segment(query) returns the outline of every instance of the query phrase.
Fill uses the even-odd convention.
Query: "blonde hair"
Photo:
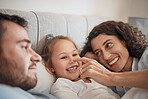
[[[41,55],[42,59],[43,59],[44,65],[47,71],[50,73],[53,71],[51,71],[52,65],[52,61],[51,57],[52,59],[53,48],[56,43],[61,40],[67,40],[73,43],[76,48],[77,48],[75,44],[72,39],[69,38],[65,36],[56,36],[51,39],[47,40],[43,48]]]

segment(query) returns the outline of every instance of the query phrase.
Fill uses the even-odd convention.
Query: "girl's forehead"
[[[60,44],[64,45],[69,44],[74,44],[71,40],[65,39],[60,39],[56,41],[54,45],[58,44],[62,45]]]
[[[72,48],[76,48],[73,42],[68,40],[60,40],[62,41],[58,41],[54,46],[54,48],[59,48],[63,49]]]
[[[76,48],[75,44],[71,41],[66,39],[62,39],[58,40],[51,45],[53,46],[50,46],[53,52],[55,50],[66,49],[74,46]]]

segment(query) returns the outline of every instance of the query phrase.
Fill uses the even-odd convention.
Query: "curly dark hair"
[[[91,46],[91,40],[96,37],[100,34],[104,33],[108,35],[113,35],[117,37],[121,40],[125,41],[126,43],[127,48],[131,57],[141,58],[140,57],[142,56],[143,52],[148,45],[148,42],[144,34],[139,30],[137,29],[139,28],[134,28],[134,27],[127,23],[121,22],[111,21],[108,21],[104,22],[94,27],[87,38],[87,42],[86,42],[84,47],[83,48],[83,49],[80,54],[80,56],[84,56],[87,52],[93,52]]]
[[[3,26],[4,22],[7,21],[13,22],[25,28],[26,26],[27,28],[27,24],[28,24],[26,20],[23,18],[16,15],[11,15],[0,13],[0,54],[2,50],[1,46],[3,34],[4,34],[6,30]]]

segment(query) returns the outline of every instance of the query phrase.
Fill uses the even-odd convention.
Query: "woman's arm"
[[[142,71],[134,71],[126,72],[114,73],[111,80],[113,84],[113,85],[120,86],[135,87],[140,88],[144,88],[148,89],[148,70],[144,70]]]
[[[95,60],[84,57],[76,60],[81,61],[83,61],[84,64],[82,65],[80,69],[81,73],[81,75],[80,73],[82,79],[86,82],[90,81],[89,80],[88,78],[92,78],[93,79],[97,82],[102,84],[106,86],[124,86],[131,87],[144,88],[148,89],[148,78],[147,80],[148,74],[148,70],[139,71],[123,72],[118,73],[114,72],[112,72],[108,70],[103,66],[100,64]]]

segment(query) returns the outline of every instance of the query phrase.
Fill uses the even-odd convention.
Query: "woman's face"
[[[76,58],[80,58],[80,57],[76,48],[74,44],[72,44],[74,43],[68,40],[61,40],[57,42],[56,42],[54,46],[53,47],[52,59],[52,63],[53,73],[54,71],[57,77],[66,78],[71,80],[75,80],[78,79],[79,73],[78,66],[79,68],[78,62],[74,61]]]
[[[94,53],[98,56],[97,58],[100,63],[105,66],[111,70],[116,72],[121,71],[127,71],[131,70],[132,61],[132,57],[129,54],[128,50],[127,50],[125,42],[120,40],[115,36],[111,35],[107,35],[104,33],[102,34],[100,34],[96,37],[91,40],[91,45]]]

